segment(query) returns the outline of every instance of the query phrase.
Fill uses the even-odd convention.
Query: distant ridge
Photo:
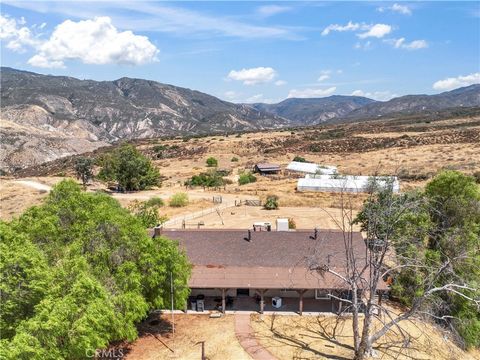
[[[23,168],[70,155],[91,151],[119,140],[149,138],[165,136],[224,133],[276,129],[283,127],[308,126],[325,123],[362,121],[391,116],[421,114],[436,111],[480,107],[480,83],[435,95],[409,95],[382,102],[363,97],[335,95],[323,98],[290,98],[276,104],[234,104],[201,92],[148,80],[129,78],[124,77],[114,81],[80,80],[72,77],[45,75],[4,67],[0,70],[1,80],[1,121],[2,150],[0,154],[1,170],[6,171]]]

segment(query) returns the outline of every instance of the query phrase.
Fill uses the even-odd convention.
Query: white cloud
[[[333,72],[330,70],[322,70],[318,79],[316,80],[319,82],[325,81],[326,80],[330,78],[330,74]]]
[[[256,11],[260,15],[264,17],[267,17],[275,15],[281,13],[287,12],[291,10],[291,7],[275,5],[267,5],[259,7],[258,7]]]
[[[308,88],[300,90],[294,89],[293,89],[289,91],[288,98],[306,98],[321,97],[325,97],[331,95],[336,91],[336,87],[329,87],[331,88],[321,89]]]
[[[330,32],[335,31],[341,32],[350,31],[364,30],[368,29],[369,25],[357,23],[352,23],[354,22],[350,21],[346,24],[348,25],[331,24],[326,27],[322,32],[321,35],[324,36],[328,35]]]
[[[13,6],[45,14],[60,14],[67,18],[71,17],[83,19],[90,19],[100,15],[106,15],[112,18],[113,23],[122,24],[122,28],[126,28],[138,31],[147,31],[171,33],[191,37],[211,37],[224,36],[242,38],[280,38],[296,40],[302,37],[293,28],[278,26],[258,26],[254,24],[238,20],[230,16],[220,16],[206,12],[190,10],[177,6],[168,6],[161,2],[147,1],[117,1],[112,11],[112,1],[100,1],[90,2],[85,7],[72,6],[71,1],[14,1]],[[131,16],[132,12],[138,16]]]
[[[428,42],[425,40],[416,40],[412,41],[409,43],[405,41],[405,38],[401,38],[397,39],[390,39],[385,41],[393,44],[394,47],[397,48],[409,50],[416,50],[429,47],[428,46]]]
[[[67,20],[57,26],[48,40],[37,46],[38,53],[27,62],[33,66],[46,67],[63,67],[65,60],[79,60],[87,64],[106,64],[113,63],[117,64],[136,65],[155,61],[159,50],[149,40],[146,36],[135,35],[130,31],[119,32],[112,23],[110,17],[97,17],[92,20],[85,20],[77,22]]]
[[[351,31],[357,32],[358,31],[365,31],[356,35],[362,39],[369,37],[373,37],[380,38],[384,36],[392,31],[392,26],[385,24],[377,24],[355,23],[349,21],[346,25],[332,24],[328,25],[322,32],[321,35],[324,36],[328,35],[332,31],[342,32]]]
[[[46,24],[36,25],[29,27],[19,25],[25,25],[25,19],[16,20],[5,16],[0,16],[0,39],[6,42],[6,46],[9,50],[20,52],[30,48],[37,52],[27,61],[30,65],[38,67],[53,68],[65,67],[64,60],[78,60],[88,64],[106,64],[110,63],[136,65],[154,61],[159,51],[145,36],[136,35],[129,31],[120,32],[112,25],[110,17],[98,17],[94,19],[75,22],[67,20],[57,26],[48,39],[43,39],[38,35],[34,34],[32,30],[45,28]]]
[[[370,98],[379,101],[386,101],[399,96],[396,94],[392,93],[389,91],[383,91],[365,92],[361,90],[356,90],[351,93],[351,96],[358,96]]]
[[[261,83],[266,83],[272,81],[276,77],[277,73],[273,68],[269,67],[257,67],[255,68],[246,69],[238,70],[231,70],[227,76],[227,78],[232,80],[241,81],[246,85],[253,85]]]
[[[438,81],[433,84],[433,89],[440,90],[450,90],[461,87],[468,86],[474,84],[480,83],[480,72],[476,72],[478,73],[473,73],[468,75],[453,77],[448,78]]]
[[[395,3],[391,6],[385,7],[381,7],[377,8],[377,11],[381,12],[390,11],[399,13],[405,15],[410,15],[413,13],[412,12],[409,6],[396,3]]]
[[[273,83],[277,86],[282,86],[287,84],[287,82],[283,80],[278,80]]]
[[[358,37],[362,39],[369,37],[381,38],[386,35],[390,33],[392,31],[392,27],[390,25],[384,24],[375,24],[367,31],[363,33],[357,34]]]
[[[2,42],[6,42],[6,47],[11,50],[17,52],[21,52],[25,51],[26,47],[36,46],[38,40],[35,39],[34,35],[28,27],[21,25],[25,25],[25,20],[23,17],[19,20],[14,19],[7,16],[0,15],[0,38]]]

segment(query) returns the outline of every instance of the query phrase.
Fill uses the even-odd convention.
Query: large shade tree
[[[173,302],[176,307],[183,308],[189,291],[187,285],[190,269],[186,256],[173,241],[162,237],[150,238],[140,220],[121,207],[118,202],[107,195],[82,192],[79,186],[72,181],[64,181],[54,188],[43,205],[31,208],[18,219],[8,223],[2,223],[2,252],[0,267],[2,274],[2,301],[0,305],[2,341],[2,356],[9,359],[81,359],[96,349],[106,347],[111,341],[124,339],[131,340],[137,336],[136,323],[145,318],[151,309],[171,307],[170,278],[174,281]]]

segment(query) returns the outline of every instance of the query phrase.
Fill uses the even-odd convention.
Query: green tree
[[[217,167],[218,165],[218,161],[217,159],[213,157],[209,157],[206,161],[207,167]]]
[[[76,159],[74,167],[75,169],[77,179],[81,180],[84,188],[86,188],[86,184],[87,185],[89,180],[93,179],[93,167],[94,163],[92,159],[90,158],[85,157],[81,157]]]
[[[153,165],[151,161],[137,150],[134,146],[126,144],[118,148],[110,155],[106,156],[100,161],[102,168],[98,176],[99,178],[107,181],[112,180],[117,182],[119,188],[123,191],[130,191],[143,190],[152,186],[156,186],[160,184],[160,175],[157,169]]]
[[[18,255],[16,261],[27,270],[19,274],[10,270],[9,259],[2,259],[2,283],[7,284],[9,302],[5,302],[2,313],[7,315],[9,326],[1,322],[1,333],[9,336],[2,341],[3,357],[9,359],[77,359],[86,357],[86,352],[107,346],[109,342],[122,339],[132,340],[137,336],[136,323],[147,316],[149,310],[170,307],[170,273],[175,281],[174,303],[177,308],[182,308],[188,296],[187,282],[190,274],[190,266],[185,255],[174,242],[163,237],[152,238],[148,236],[142,223],[108,195],[82,192],[79,186],[72,181],[63,181],[54,188],[43,205],[30,208],[18,219],[8,224],[9,230],[1,233],[7,238],[19,237],[8,242],[23,244],[25,256],[32,259],[29,263]],[[18,295],[31,293],[28,297],[13,298],[16,291],[21,291]],[[47,268],[45,277],[42,269]]]

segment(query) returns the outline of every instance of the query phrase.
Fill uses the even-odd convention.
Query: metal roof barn
[[[317,174],[319,173],[329,175],[337,173],[337,168],[334,166],[320,165],[313,163],[301,162],[297,162],[293,161],[287,166],[287,170],[306,173],[311,174]]]
[[[298,192],[299,191],[330,192],[347,192],[356,193],[367,192],[371,185],[375,184],[380,187],[385,187],[391,184],[394,192],[399,192],[400,186],[397,177],[385,177],[363,176],[357,176],[349,175],[343,176],[317,175],[312,176],[308,175],[306,177],[298,180],[297,187]]]

